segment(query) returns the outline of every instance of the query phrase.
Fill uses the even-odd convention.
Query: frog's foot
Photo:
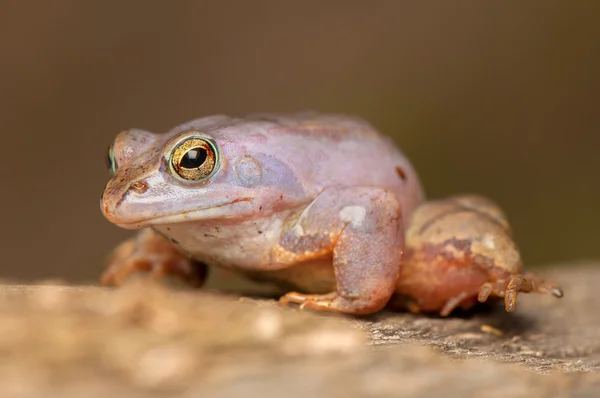
[[[315,310],[337,312],[347,312],[350,308],[353,312],[360,313],[365,309],[361,307],[360,301],[344,298],[338,295],[338,293],[334,292],[326,294],[304,294],[296,292],[290,292],[280,298],[279,302],[281,306],[286,306],[291,303],[299,304],[300,309],[310,308]]]
[[[560,299],[563,295],[562,289],[555,283],[543,280],[540,276],[530,273],[521,274],[511,275],[506,278],[483,284],[479,290],[478,297],[478,302],[485,302],[491,296],[504,297],[505,303],[505,308],[507,312],[513,312],[516,308],[516,301],[518,293],[532,293],[551,294]]]
[[[101,284],[106,285],[119,286],[125,284],[130,277],[142,275],[156,281],[168,278],[173,278],[193,286],[201,286],[206,276],[207,270],[205,265],[192,260],[188,258],[180,252],[169,242],[165,238],[150,230],[144,230],[136,237],[121,244],[113,253],[101,278]]]

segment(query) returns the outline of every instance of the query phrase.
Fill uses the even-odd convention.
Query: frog
[[[112,175],[103,192],[100,203],[101,210],[106,219],[119,227],[140,232],[113,250],[101,279],[103,286],[121,286],[140,271],[152,279],[174,277],[198,287],[205,283],[208,266],[232,271],[252,280],[274,284],[286,292],[278,299],[282,306],[296,304],[302,308],[356,315],[373,314],[395,303],[396,308],[431,310],[431,304],[419,304],[419,298],[427,300],[428,291],[405,289],[401,279],[413,280],[421,273],[426,279],[428,270],[409,248],[419,246],[419,239],[409,242],[413,214],[428,203],[423,185],[412,163],[391,137],[382,133],[366,120],[357,116],[306,111],[286,114],[260,113],[231,116],[222,114],[203,117],[179,125],[164,133],[155,134],[141,129],[129,129],[118,134],[109,148],[107,162]],[[525,282],[508,291],[494,272],[488,272],[482,280],[480,299],[521,291],[540,291]],[[469,294],[458,301],[455,292],[461,290],[461,279],[440,281],[458,288],[446,290],[458,307],[470,300],[471,286],[465,286]],[[476,260],[470,267],[485,268]],[[405,265],[407,257],[415,266]],[[456,264],[447,261],[447,269]]]

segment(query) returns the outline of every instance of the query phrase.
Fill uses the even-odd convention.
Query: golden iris
[[[173,170],[178,176],[186,180],[193,181],[199,181],[208,177],[214,170],[217,163],[217,152],[213,143],[205,138],[191,137],[181,142],[177,145],[172,153],[170,162]]]

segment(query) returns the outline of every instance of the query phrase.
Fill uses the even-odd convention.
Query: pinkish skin
[[[133,270],[148,269],[159,275],[174,273],[187,277],[195,271],[191,261],[233,269],[252,277],[296,288],[304,293],[291,292],[281,298],[282,303],[294,302],[309,308],[355,314],[373,313],[383,308],[394,292],[399,274],[404,245],[405,221],[424,198],[422,187],[411,163],[389,138],[380,134],[365,121],[348,116],[301,113],[289,115],[262,114],[236,118],[219,115],[196,120],[177,127],[165,134],[157,135],[139,130],[130,130],[120,134],[113,145],[112,160],[116,165],[116,172],[104,191],[101,207],[106,219],[127,229],[145,229],[139,237],[117,250],[103,278],[105,284],[121,284]],[[218,152],[213,173],[198,181],[188,181],[181,178],[170,164],[176,146],[191,137],[213,140]],[[169,238],[177,250],[151,250],[162,237]]]
[[[504,214],[494,203],[480,196],[468,195],[424,203],[424,194],[416,172],[400,150],[365,121],[347,116],[308,113],[289,115],[251,115],[239,118],[216,116],[194,120],[160,136],[139,130],[124,131],[116,138],[109,158],[115,172],[102,197],[102,209],[108,220],[124,228],[142,229],[137,237],[122,244],[114,252],[101,282],[120,286],[134,271],[146,270],[155,278],[173,274],[196,286],[202,285],[207,265],[230,268],[256,280],[267,281],[292,290],[280,299],[281,304],[298,303],[302,307],[353,314],[370,314],[387,305],[391,308],[448,315],[457,307],[466,308],[491,296],[505,297],[507,311],[514,311],[517,292],[538,292],[563,296],[559,288],[530,273],[522,274],[522,263]],[[209,149],[205,163],[196,170],[201,178],[188,181],[179,175],[177,157],[179,145],[195,138],[214,143],[216,156]]]

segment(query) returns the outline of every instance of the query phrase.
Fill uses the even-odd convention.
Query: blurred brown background
[[[464,2],[459,6],[441,1],[427,5],[404,1],[129,1],[3,1],[0,5],[0,125],[2,129],[2,238],[0,276],[21,279],[64,278],[74,281],[94,281],[101,271],[105,254],[129,233],[107,223],[99,212],[99,197],[109,176],[104,167],[105,150],[118,131],[134,126],[158,133],[184,121],[209,114],[312,109],[359,114],[396,139],[418,168],[431,197],[476,190],[497,200],[509,214],[527,263],[532,265],[599,256],[600,188],[598,183],[600,136],[598,97],[600,86],[600,2]]]

